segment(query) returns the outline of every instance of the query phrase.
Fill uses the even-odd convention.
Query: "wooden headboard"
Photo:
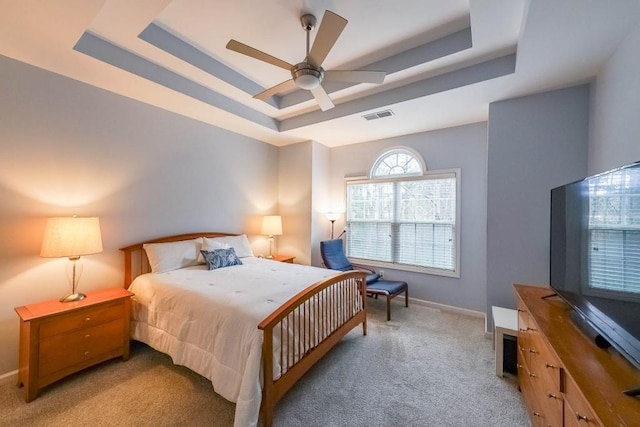
[[[208,237],[210,238],[226,236],[233,236],[238,234],[218,232],[201,232],[167,236],[134,244],[120,249],[124,255],[124,262],[125,266],[124,273],[124,287],[128,288],[132,281],[138,276],[151,271],[149,261],[142,245],[149,243],[163,243],[194,239],[200,237]]]

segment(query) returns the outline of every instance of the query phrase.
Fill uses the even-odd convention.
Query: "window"
[[[458,198],[459,170],[424,172],[424,164],[418,154],[405,149],[394,149],[381,155],[372,166],[370,179],[349,179],[346,184],[347,212],[347,256],[355,261],[377,266],[439,274],[458,277],[458,241]]]

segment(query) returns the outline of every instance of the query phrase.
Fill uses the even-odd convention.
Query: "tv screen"
[[[550,285],[584,320],[640,370],[640,161],[626,166],[553,189],[551,193],[550,278]]]

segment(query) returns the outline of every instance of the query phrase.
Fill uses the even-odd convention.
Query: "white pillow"
[[[246,257],[250,257],[254,256],[249,242],[246,234],[235,236],[228,236],[218,237],[211,239],[209,239],[217,242],[226,244],[234,248],[236,255],[240,258]]]
[[[196,265],[203,239],[201,237],[194,239],[175,242],[143,244],[143,247],[146,252],[152,273],[159,273],[191,266]]]
[[[210,251],[218,249],[229,249],[231,246],[225,243],[215,241],[214,239],[204,237],[201,247],[201,251]],[[198,264],[204,264],[208,262],[204,257],[200,251],[197,259]]]

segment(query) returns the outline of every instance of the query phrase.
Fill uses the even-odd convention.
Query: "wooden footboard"
[[[362,322],[363,334],[367,334],[366,313],[366,292],[365,273],[351,271],[330,277],[311,286],[292,298],[258,325],[264,334],[263,343],[263,386],[262,411],[264,427],[272,426],[275,405],[282,396],[320,359],[353,328]],[[274,366],[278,367],[280,372],[274,373]]]

